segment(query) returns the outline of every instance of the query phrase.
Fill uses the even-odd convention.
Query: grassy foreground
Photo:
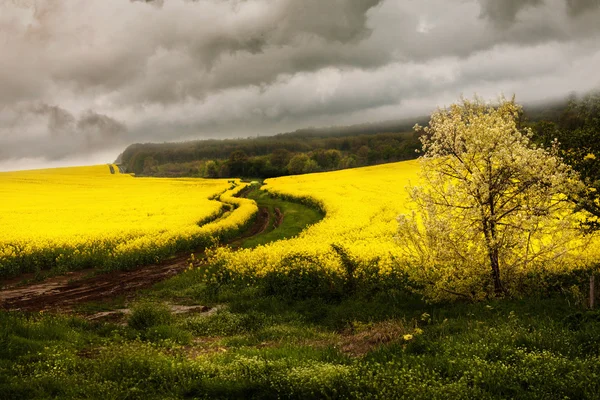
[[[546,299],[500,300],[486,303],[429,305],[399,290],[326,299],[322,297],[292,298],[283,293],[269,294],[261,285],[245,287],[205,284],[200,270],[190,270],[144,293],[131,307],[132,313],[110,322],[90,322],[81,317],[55,315],[0,313],[0,398],[101,398],[105,399],[224,398],[403,398],[413,399],[458,398],[570,398],[574,399],[597,398],[600,391],[600,313],[586,310],[564,297]],[[212,311],[192,314],[174,314],[168,304],[212,306]],[[122,301],[118,299],[110,303],[90,304],[78,310],[81,315],[123,307]]]

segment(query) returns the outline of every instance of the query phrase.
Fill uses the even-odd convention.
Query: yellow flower
[[[420,335],[424,333],[425,332],[421,329],[417,327],[417,328],[414,329],[414,335]]]
[[[411,334],[405,334],[404,336],[403,334],[403,338],[405,341],[409,341],[413,339],[413,335]]]
[[[596,158],[596,156],[592,153],[588,153],[584,158],[584,160],[595,160]]]
[[[232,197],[246,185],[238,185],[232,189],[225,179],[184,178],[180,179],[138,179],[126,174],[111,173],[116,167],[96,166],[8,172],[0,172],[0,185],[2,192],[0,211],[2,229],[0,233],[0,274],[5,267],[19,269],[25,264],[33,264],[42,256],[51,255],[56,266],[74,269],[84,264],[102,265],[106,261],[134,265],[140,254],[146,254],[156,263],[163,257],[152,253],[162,248],[168,252],[179,243],[211,241],[223,233],[234,233],[257,213],[257,205],[252,199]],[[227,215],[223,213],[227,203],[235,209]],[[197,257],[192,253],[187,263],[196,263]]]

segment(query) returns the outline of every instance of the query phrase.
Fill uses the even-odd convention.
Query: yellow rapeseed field
[[[302,232],[298,237],[279,241],[255,248],[236,251],[226,248],[219,248],[214,255],[215,261],[235,275],[246,277],[260,277],[272,272],[285,273],[295,268],[316,268],[322,271],[328,271],[338,276],[344,276],[347,272],[340,256],[334,247],[342,248],[358,268],[353,273],[357,279],[380,279],[388,275],[407,272],[411,267],[406,255],[406,247],[395,239],[398,227],[397,216],[410,210],[409,197],[407,187],[420,184],[420,160],[414,160],[375,166],[330,172],[276,178],[267,180],[264,188],[273,194],[298,198],[321,207],[327,213],[323,220]],[[599,254],[592,254],[597,246],[589,246],[588,251],[572,254],[571,258],[563,258],[562,263],[554,268],[569,268],[588,263],[597,258]]]
[[[298,237],[276,242],[255,248],[235,251],[225,248],[218,250],[215,256],[227,268],[244,275],[262,276],[270,271],[285,270],[292,257],[309,257],[333,272],[343,272],[339,257],[331,245],[338,245],[347,250],[350,256],[364,266],[376,264],[379,272],[385,274],[391,272],[394,264],[394,258],[400,255],[399,247],[394,238],[398,225],[396,218],[405,211],[408,198],[406,187],[411,184],[418,184],[419,162],[415,160],[361,168],[268,179],[264,188],[274,194],[303,199],[322,208],[327,213],[323,220],[302,232]]]
[[[257,211],[254,201],[230,197],[244,185],[239,185],[228,191],[232,184],[226,180],[139,178],[119,173],[119,169],[113,166],[114,175],[107,164],[98,166],[24,171],[0,173],[0,277],[54,267],[70,269],[98,266],[121,268],[158,260],[172,252],[210,244],[213,238],[235,234]]]

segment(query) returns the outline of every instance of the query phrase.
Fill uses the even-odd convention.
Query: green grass
[[[296,236],[309,225],[313,224],[321,220],[324,216],[320,211],[302,204],[285,200],[270,196],[266,191],[258,190],[253,190],[248,194],[248,198],[255,200],[259,207],[267,207],[269,210],[270,218],[267,230],[261,234],[247,239],[241,242],[240,247],[249,248],[279,240]],[[275,229],[275,208],[278,208],[284,215],[283,223]]]
[[[74,308],[75,312],[81,315],[85,315],[92,314],[105,311],[112,311],[118,309],[122,309],[126,308],[126,300],[124,296],[115,296],[115,297],[101,301],[96,301],[78,304]]]
[[[409,399],[486,398],[553,398],[594,399],[600,392],[600,312],[580,309],[562,297],[497,300],[483,303],[428,304],[398,289],[344,297],[334,300],[315,297],[294,300],[284,295],[267,295],[261,286],[221,285],[217,290],[204,283],[197,271],[188,271],[141,294],[132,307],[133,313],[114,323],[88,322],[76,317],[0,312],[0,398],[299,398],[405,398]],[[210,314],[170,315],[167,301],[190,304],[219,305],[219,310]],[[110,308],[111,302],[105,307],[95,304],[86,310]],[[113,307],[121,307],[120,302],[112,302]]]

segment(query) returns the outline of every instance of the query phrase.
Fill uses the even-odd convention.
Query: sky
[[[0,0],[0,171],[112,162],[128,144],[214,138],[262,136],[304,128],[376,122],[429,114],[435,109],[476,94],[488,99],[515,95],[519,103],[537,102],[600,88],[600,0],[119,0]]]

